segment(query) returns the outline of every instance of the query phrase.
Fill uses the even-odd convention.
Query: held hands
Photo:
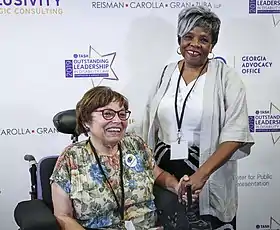
[[[180,179],[180,180],[178,184],[177,195],[178,193],[178,198],[180,203],[187,203],[187,190],[186,188],[187,186],[190,182],[190,178],[186,175]],[[199,189],[192,194],[192,202],[195,202],[198,198],[200,191]]]
[[[191,184],[192,191],[194,191],[201,190],[205,184],[208,179],[208,177],[199,171],[196,171],[194,174],[189,177],[189,181],[188,184]]]
[[[179,187],[177,191],[178,191],[178,193],[179,201],[182,202],[182,201],[186,202],[187,198],[187,186],[190,185],[191,185],[191,189],[193,193],[192,196],[194,202],[197,198],[198,200],[198,196],[202,189],[208,178],[209,177],[204,176],[199,170],[189,177],[186,175],[180,179],[180,181],[178,185]]]

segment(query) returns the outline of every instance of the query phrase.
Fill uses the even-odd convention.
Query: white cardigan
[[[235,216],[237,211],[238,199],[237,174],[237,164],[236,160],[243,158],[250,154],[251,148],[254,142],[249,130],[246,96],[245,87],[235,70],[218,60],[210,60],[208,66],[204,89],[203,100],[203,110],[200,139],[200,165],[202,165],[217,148],[219,144],[228,141],[236,141],[245,143],[243,147],[238,150],[232,155],[231,159],[211,175],[200,194],[200,215],[205,215],[209,214],[217,217],[224,222],[230,222]],[[175,68],[178,68],[177,63],[172,63],[167,66],[165,73],[151,93],[147,103],[147,109],[140,126],[135,126],[131,129],[142,137],[153,150],[156,143],[158,130],[156,118],[156,112],[159,104],[169,85],[170,80]]]

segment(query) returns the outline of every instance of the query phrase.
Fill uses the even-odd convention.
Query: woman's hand
[[[196,172],[192,175],[189,177],[189,181],[188,184],[190,184],[192,189],[192,191],[202,190],[202,188],[203,188],[205,184],[208,179],[208,177],[204,174],[199,171]]]
[[[177,191],[179,202],[182,203],[182,202],[187,203],[187,193],[186,188],[190,181],[190,177],[186,175],[184,175],[180,180],[177,186]],[[199,189],[192,194],[192,202],[194,202],[198,199],[200,191]]]
[[[85,230],[82,226],[78,224],[76,220],[68,216],[56,216],[56,219],[62,230]]]

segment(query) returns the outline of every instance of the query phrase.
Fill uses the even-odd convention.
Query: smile
[[[107,128],[106,131],[109,132],[121,132],[121,128],[117,127],[110,127],[112,128]]]
[[[188,50],[187,53],[192,57],[196,57],[200,55],[200,53],[196,51],[194,51]]]

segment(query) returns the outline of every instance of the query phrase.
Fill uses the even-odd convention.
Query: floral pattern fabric
[[[107,228],[115,229],[120,221],[120,215],[117,209],[117,205],[110,187],[99,168],[88,141],[82,141],[72,145],[65,149],[58,159],[50,180],[57,183],[69,196],[72,201],[74,210],[74,215],[79,224],[86,228]],[[141,138],[132,134],[126,134],[121,143],[121,148],[123,156],[123,174],[125,197],[125,220],[132,221],[136,229],[148,229],[154,227],[156,220],[156,208],[154,202],[153,190],[154,180],[153,170],[155,163],[151,151]],[[119,202],[121,201],[121,194],[119,162],[120,159],[119,152],[111,156],[98,155],[104,172],[118,198]]]

